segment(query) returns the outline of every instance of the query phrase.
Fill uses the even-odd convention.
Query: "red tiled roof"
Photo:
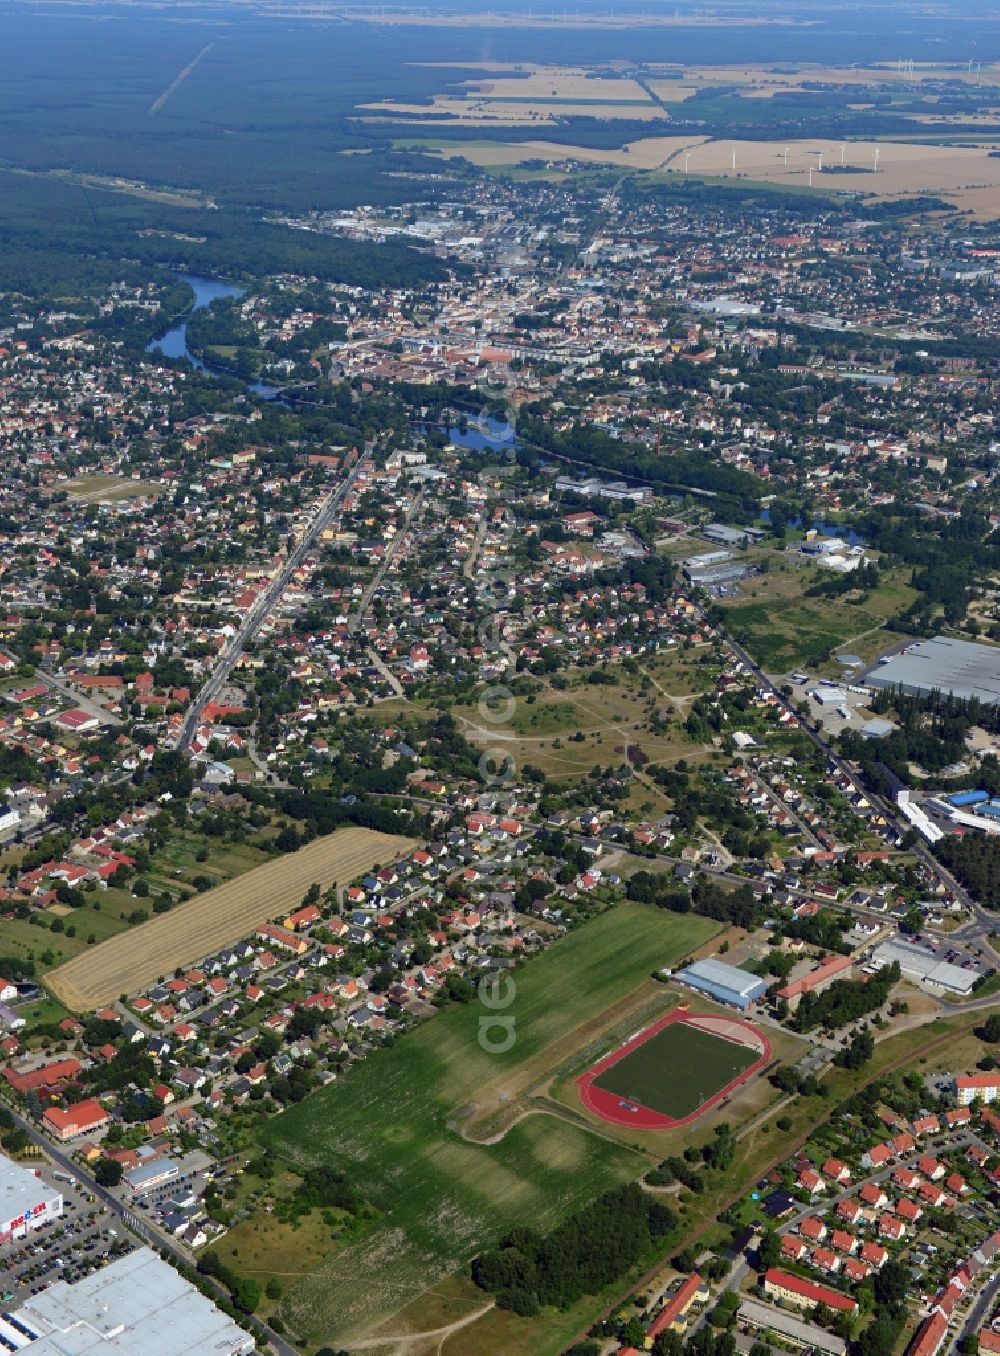
[[[824,1304],[829,1308],[842,1311],[854,1311],[858,1307],[854,1300],[828,1287],[816,1284],[777,1268],[769,1268],[765,1275],[765,1282],[808,1300],[814,1304]]]

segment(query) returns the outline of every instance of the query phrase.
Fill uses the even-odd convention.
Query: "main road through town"
[[[326,497],[276,575],[254,601],[239,626],[220,653],[210,675],[195,697],[184,720],[176,745],[179,750],[188,749],[202,719],[205,708],[218,697],[247,646],[276,606],[296,571],[306,558],[321,533],[334,519],[344,499],[352,488],[361,468],[357,465]]]
[[[73,1150],[65,1151],[46,1136],[14,1106],[5,1101],[5,1105],[15,1123],[44,1153],[62,1173],[85,1186],[124,1225],[147,1245],[162,1254],[167,1254],[185,1269],[192,1270],[196,1265],[190,1254],[177,1245],[167,1234],[163,1233],[95,1180],[87,1167],[83,1167],[71,1157]],[[278,1356],[298,1356],[297,1351],[254,1315],[248,1315],[250,1322],[258,1337],[263,1337]],[[219,1297],[228,1299],[228,1293],[210,1277],[209,1284]]]

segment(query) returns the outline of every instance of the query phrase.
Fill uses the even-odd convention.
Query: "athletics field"
[[[692,1120],[717,1103],[762,1068],[771,1056],[770,1042],[756,1027],[735,1018],[696,1015],[679,1008],[631,1039],[596,1064],[577,1080],[584,1105],[602,1119],[640,1129],[665,1129]]]

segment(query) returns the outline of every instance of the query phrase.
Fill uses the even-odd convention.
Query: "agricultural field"
[[[915,123],[914,139],[868,139],[843,142],[816,137],[796,140],[754,140],[668,135],[641,137],[607,149],[536,139],[505,142],[501,137],[472,141],[414,141],[407,143],[444,159],[463,158],[482,168],[502,171],[527,161],[572,162],[583,167],[608,166],[715,183],[733,181],[790,190],[811,190],[817,194],[843,193],[862,194],[877,200],[937,197],[982,219],[994,219],[1000,186],[1000,160],[990,155],[997,141],[986,134],[978,145],[967,140],[973,133],[969,128],[961,145],[944,144],[933,139],[920,140]]]
[[[479,1002],[450,1008],[385,1052],[374,1052],[344,1077],[262,1127],[261,1139],[295,1166],[327,1161],[349,1169],[353,1183],[382,1215],[379,1225],[365,1238],[344,1248],[287,1293],[281,1312],[291,1330],[310,1340],[336,1341],[371,1330],[463,1264],[513,1222],[545,1227],[615,1183],[640,1175],[649,1160],[558,1114],[521,1114],[502,1132],[478,1142],[467,1138],[468,1127],[483,1115],[503,1110],[589,1039],[602,1014],[627,998],[656,968],[675,963],[719,929],[709,920],[622,903],[555,943],[516,974],[513,1002],[499,1015]],[[480,1044],[481,1018],[512,1016],[516,1040],[508,1051],[492,1055]],[[489,1027],[487,1039],[503,1034]]]
[[[210,952],[238,940],[263,922],[274,920],[299,903],[313,882],[326,890],[334,881],[343,884],[377,864],[391,861],[415,846],[413,840],[354,827],[340,830],[191,899],[176,908],[92,949],[49,974],[45,981],[53,994],[74,1011],[88,1011],[144,986],[180,966],[189,965]]]
[[[600,76],[582,69],[550,67],[510,68],[508,73],[488,79],[477,78],[461,82],[463,89],[435,95],[431,106],[386,100],[361,106],[363,112],[405,121],[408,116],[424,118],[430,110],[444,121],[464,125],[493,124],[553,123],[556,118],[579,116],[607,119],[650,120],[662,118],[663,109],[635,79]]]

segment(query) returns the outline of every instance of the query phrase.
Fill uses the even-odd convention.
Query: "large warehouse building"
[[[935,954],[916,944],[894,939],[881,943],[872,954],[872,965],[880,968],[898,961],[902,975],[962,995],[970,994],[978,975],[977,971],[939,960]]]
[[[768,983],[757,976],[739,968],[714,959],[698,960],[677,973],[673,976],[681,983],[702,993],[720,1003],[744,1011],[766,994]]]
[[[926,695],[938,691],[965,699],[975,698],[988,705],[1000,705],[1000,648],[951,638],[937,637],[914,643],[901,652],[881,662],[865,676],[865,684],[874,688],[895,688],[911,695]]]
[[[59,1217],[63,1211],[63,1194],[50,1187],[32,1171],[13,1162],[0,1154],[0,1244],[7,1243],[13,1238],[23,1238],[30,1231]]]
[[[0,1350],[23,1353],[27,1356],[140,1356],[248,1356],[256,1350],[255,1338],[238,1326],[149,1248],[140,1248],[71,1285],[61,1281],[29,1299],[15,1312],[0,1312]]]

